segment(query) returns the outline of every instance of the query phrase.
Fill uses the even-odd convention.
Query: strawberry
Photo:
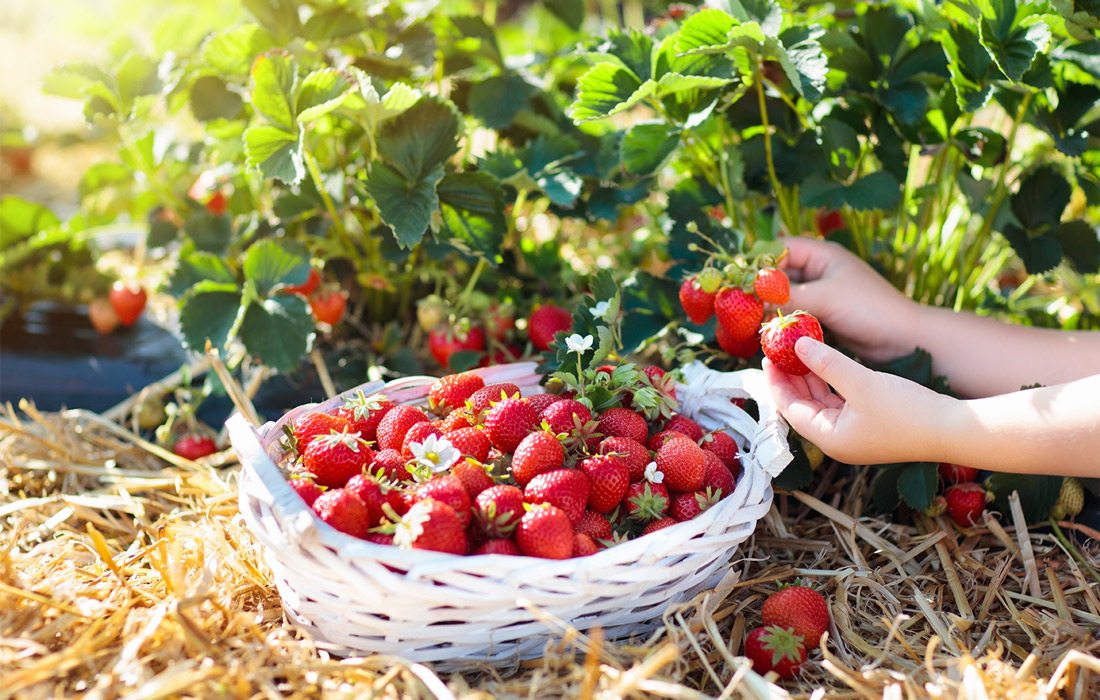
[[[978,474],[978,470],[971,467],[946,463],[941,463],[937,466],[940,479],[947,484],[956,484],[976,481]]]
[[[364,538],[366,541],[381,545],[390,546],[394,546],[393,536],[392,534],[377,532],[369,532]]]
[[[439,429],[446,435],[452,432],[467,428],[473,427],[470,413],[465,408],[453,411],[439,422]]]
[[[489,539],[478,547],[472,554],[479,555],[494,554],[498,555],[517,556],[521,555],[519,548],[512,539]]]
[[[216,216],[220,216],[226,213],[227,205],[227,198],[224,192],[217,190],[207,199],[204,205],[207,210]]]
[[[310,442],[316,437],[334,432],[354,432],[349,422],[340,416],[317,411],[311,411],[301,415],[292,422],[291,429],[299,454],[303,453]]]
[[[495,485],[495,482],[488,472],[486,466],[475,460],[459,460],[451,469],[451,474],[461,482],[472,502],[480,493]]]
[[[572,329],[572,318],[570,313],[564,309],[551,304],[546,304],[535,310],[529,317],[527,331],[533,346],[539,351],[547,351],[558,333],[567,332]]]
[[[308,300],[313,316],[318,322],[333,326],[337,325],[343,318],[346,310],[347,298],[345,293],[341,291],[330,290],[317,292],[310,296]]]
[[[678,521],[685,521],[693,519],[712,506],[717,501],[717,497],[713,492],[698,490],[700,491],[676,493],[672,494],[669,510],[669,514]]]
[[[662,483],[653,483],[649,481],[641,481],[630,485],[624,500],[628,516],[635,520],[647,523],[662,518],[668,514],[670,501],[668,490]]]
[[[515,327],[515,316],[513,307],[509,304],[502,305],[494,302],[489,305],[484,318],[486,327],[490,337],[499,342],[504,341],[507,336]]]
[[[461,516],[449,505],[434,498],[425,498],[412,505],[396,525],[394,535],[394,544],[402,548],[428,550],[463,555],[467,550],[467,541]]]
[[[517,528],[516,539],[520,551],[527,556],[554,559],[566,559],[573,555],[574,533],[570,520],[563,510],[549,504],[532,505],[523,516]]]
[[[705,475],[705,456],[702,449],[688,438],[674,438],[667,441],[658,452],[655,460],[658,468],[664,475],[664,484],[672,491],[686,492],[694,491],[702,486]]]
[[[647,443],[648,450],[652,452],[657,452],[666,443],[670,440],[677,437],[685,438],[691,441],[689,437],[683,433],[675,430],[661,430],[650,438]]]
[[[576,527],[576,531],[587,535],[597,542],[610,539],[612,536],[612,529],[611,524],[605,515],[590,510],[586,510]]]
[[[821,342],[823,336],[821,326],[815,317],[803,311],[796,311],[786,316],[780,314],[762,327],[761,334],[761,346],[766,356],[780,370],[790,375],[803,376],[809,373],[809,369],[796,355],[794,346],[799,337],[808,336]]]
[[[548,406],[556,402],[563,400],[564,397],[556,394],[544,393],[539,394],[534,394],[524,397],[528,403],[536,413],[536,415],[540,415]]]
[[[521,399],[503,399],[490,409],[486,417],[484,427],[492,446],[503,452],[514,452],[518,445],[535,427],[537,423],[537,416],[531,406]]]
[[[412,444],[422,444],[430,436],[442,437],[442,433],[438,427],[428,422],[420,422],[412,425],[406,433],[402,442],[401,451],[402,457],[408,460],[414,459],[414,455],[411,448]]]
[[[382,449],[391,448],[400,451],[403,445],[404,439],[410,428],[415,424],[429,421],[428,416],[420,409],[412,406],[398,405],[387,411],[377,426],[377,448]]]
[[[760,342],[759,335],[755,334],[746,340],[736,340],[724,326],[719,323],[716,327],[716,339],[719,346],[724,352],[734,357],[742,359],[751,359],[756,356],[760,349]]]
[[[754,294],[746,292],[738,287],[724,287],[719,291],[715,300],[715,311],[719,322],[729,333],[731,338],[738,341],[747,341],[758,333],[764,312],[763,303]]]
[[[631,438],[640,443],[644,443],[648,436],[648,428],[645,418],[641,415],[629,409],[623,408],[609,408],[599,416],[596,430],[604,436]]]
[[[511,467],[512,476],[520,487],[525,487],[533,478],[542,473],[561,468],[564,462],[565,452],[561,442],[553,435],[544,431],[538,431],[527,434],[516,448],[512,458]]]
[[[384,517],[383,506],[387,501],[385,489],[374,477],[364,474],[358,474],[351,477],[344,488],[358,496],[367,507],[369,521],[372,527],[378,525]]]
[[[323,521],[337,530],[353,536],[362,538],[367,536],[369,530],[372,525],[368,508],[357,495],[346,489],[338,488],[324,492],[314,501],[312,508]]]
[[[704,436],[700,444],[704,450],[716,454],[735,477],[740,474],[741,469],[739,448],[734,438],[724,431],[715,431]]]
[[[674,519],[670,517],[663,517],[646,524],[642,531],[642,535],[647,535],[662,529],[676,525],[678,522]]]
[[[680,303],[686,315],[694,324],[701,325],[707,322],[715,312],[715,301],[717,294],[713,292],[708,293],[703,290],[697,278],[693,276],[684,280],[679,289],[679,297]]]
[[[548,503],[561,509],[567,516],[570,523],[579,523],[585,511],[591,485],[588,479],[582,471],[575,469],[557,469],[536,475],[526,486],[524,490],[525,501],[530,504]]]
[[[303,464],[306,470],[314,475],[319,484],[332,488],[342,487],[354,475],[360,473],[371,463],[375,456],[373,450],[355,432],[340,432],[317,437],[310,442],[303,454]]]
[[[116,281],[109,291],[108,298],[121,324],[128,327],[134,325],[140,316],[146,304],[148,294],[139,286],[129,286],[120,281]]]
[[[823,237],[827,237],[832,233],[845,227],[841,214],[835,210],[819,210],[815,212],[815,227],[818,233]]]
[[[694,442],[698,443],[704,438],[704,430],[698,423],[684,415],[680,414],[674,416],[668,420],[663,429],[674,431],[684,434]]]
[[[447,504],[452,508],[465,528],[470,521],[471,500],[462,482],[456,476],[445,474],[420,484],[414,488],[412,502],[414,504],[424,500],[431,499]]]
[[[390,489],[386,494],[387,503],[394,512],[399,516],[406,514],[413,504],[414,492],[402,489]]]
[[[484,431],[471,427],[466,427],[443,433],[443,436],[450,441],[452,445],[460,451],[464,456],[471,457],[480,462],[487,462],[491,444]]]
[[[353,398],[345,399],[344,405],[337,411],[337,415],[347,420],[353,431],[357,431],[363,439],[372,442],[377,440],[377,427],[387,412],[393,408],[395,404],[382,395],[373,395],[369,397],[360,391]]]
[[[805,586],[794,585],[782,588],[767,598],[761,609],[762,624],[766,626],[777,626],[791,631],[800,638],[807,648],[816,648],[822,635],[827,630],[829,619],[829,607],[824,597],[818,592]]]
[[[471,372],[465,372],[442,377],[431,386],[428,397],[430,410],[440,415],[445,415],[456,409],[464,407],[466,402],[474,392],[485,387],[484,380],[478,375]]]
[[[574,535],[574,542],[573,546],[572,557],[578,557],[589,556],[598,552],[600,548],[594,540],[588,535],[577,532]]]
[[[650,452],[641,442],[627,437],[607,437],[600,442],[598,449],[599,454],[613,454],[618,456],[628,467],[630,482],[637,482],[643,478],[646,466],[651,460]]]
[[[406,465],[407,461],[398,450],[389,448],[378,451],[369,465],[369,472],[376,473],[381,471],[386,478],[398,481],[403,481],[410,478]]]
[[[673,399],[677,398],[674,377],[668,375],[665,370],[654,365],[648,365],[643,368],[643,373],[646,377],[651,385],[663,394]]]
[[[510,537],[525,512],[523,491],[513,486],[507,485],[495,485],[483,491],[477,496],[474,508],[474,516],[477,523],[483,531],[491,537]]]
[[[311,478],[303,477],[295,477],[288,480],[292,489],[305,501],[306,505],[311,507],[319,496],[324,492],[323,488],[317,485],[315,481]]]
[[[429,349],[431,353],[441,367],[449,367],[451,357],[456,353],[462,351],[484,351],[486,343],[484,331],[480,327],[472,326],[467,329],[453,328],[441,324],[429,332]]]
[[[979,522],[984,511],[987,498],[985,490],[981,485],[971,482],[952,486],[943,493],[947,503],[947,511],[954,521],[961,527],[969,527]]]
[[[806,659],[806,650],[800,638],[789,631],[772,625],[771,627],[759,627],[751,631],[745,640],[744,647],[745,656],[751,659],[753,670],[760,674],[765,674],[770,671],[775,671],[780,678],[790,678],[797,674]]]
[[[622,501],[630,485],[628,468],[619,457],[607,455],[597,455],[581,461],[578,466],[587,475],[591,485],[587,501],[588,509],[602,513],[610,512]]]
[[[786,304],[790,297],[790,282],[786,274],[781,270],[773,268],[766,268],[758,272],[754,280],[754,292],[761,301],[779,305]]]
[[[215,442],[211,437],[194,434],[189,434],[181,437],[175,442],[172,449],[174,454],[189,460],[196,460],[217,452],[217,446]]]
[[[288,285],[281,288],[280,293],[289,294],[296,294],[304,297],[308,297],[314,293],[320,285],[321,281],[321,276],[318,270],[311,267],[306,281],[299,285]]]
[[[732,494],[736,487],[736,479],[719,457],[712,452],[704,450],[705,462],[705,475],[702,490],[709,490],[720,500]]]
[[[513,398],[519,396],[521,390],[514,384],[508,383],[489,385],[473,393],[467,403],[468,409],[475,417],[490,408],[491,403],[498,403],[504,398]]]
[[[1058,499],[1051,510],[1050,516],[1056,520],[1062,520],[1077,516],[1083,510],[1085,495],[1083,485],[1077,478],[1065,477],[1061,485]]]
[[[114,331],[118,326],[120,321],[118,316],[109,300],[104,298],[97,298],[88,303],[88,314],[89,320],[96,331],[101,335],[107,335]]]
[[[556,434],[570,434],[577,428],[586,424],[593,419],[591,413],[585,405],[573,399],[566,399],[552,404],[545,409],[539,417],[540,423],[546,423],[549,427],[550,431]]]

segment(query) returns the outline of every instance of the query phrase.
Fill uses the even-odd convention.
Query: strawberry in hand
[[[794,345],[799,338],[808,336],[818,341],[822,341],[822,329],[816,318],[804,311],[796,311],[786,317],[780,313],[777,317],[764,324],[761,331],[761,346],[765,354],[772,363],[782,371],[797,376],[804,376],[810,371],[795,353]]]

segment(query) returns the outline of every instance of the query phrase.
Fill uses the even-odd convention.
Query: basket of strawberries
[[[737,546],[751,535],[772,502],[771,479],[790,462],[785,424],[774,410],[759,369],[722,374],[696,362],[675,373],[629,364],[583,368],[580,359],[593,340],[575,335],[564,341],[577,352],[577,372],[558,372],[548,384],[532,362],[499,365],[439,378],[415,377],[366,384],[325,403],[301,406],[256,430],[238,414],[228,424],[230,438],[241,460],[240,511],[262,545],[288,615],[335,654],[387,653],[449,669],[480,662],[503,664],[540,655],[553,632],[544,621],[557,618],[582,630],[600,627],[610,639],[642,634],[659,623],[663,609],[712,586],[722,577]],[[754,401],[758,419],[745,410],[745,401]]]

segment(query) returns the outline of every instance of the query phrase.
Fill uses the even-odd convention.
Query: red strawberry
[[[573,399],[566,399],[552,404],[545,409],[539,417],[540,423],[546,423],[554,434],[570,434],[579,426],[583,426],[593,419],[591,413],[585,405]]]
[[[311,411],[301,415],[292,422],[291,431],[294,436],[299,454],[303,453],[308,444],[317,436],[329,434],[333,432],[353,432],[351,425],[345,419],[335,415],[317,411]]]
[[[496,555],[518,556],[522,554],[513,539],[489,539],[478,547],[474,552],[475,555],[498,554]]]
[[[489,385],[473,393],[467,403],[468,408],[475,417],[490,408],[490,404],[499,402],[504,398],[512,398],[521,394],[517,385],[510,383]]]
[[[670,397],[676,399],[676,393],[675,382],[673,377],[667,375],[666,371],[661,368],[654,365],[648,365],[642,369],[651,385]]]
[[[781,270],[773,268],[768,268],[758,271],[754,281],[754,292],[761,301],[779,305],[786,304],[790,297],[790,282],[786,274]]]
[[[715,301],[717,294],[713,292],[709,293],[705,292],[699,284],[697,278],[693,276],[684,280],[679,290],[679,300],[686,315],[694,324],[701,325],[707,322],[715,312]]]
[[[581,461],[578,466],[587,475],[591,485],[587,502],[589,509],[601,513],[610,512],[622,501],[630,485],[628,468],[620,458],[608,455],[597,455]]]
[[[312,506],[316,500],[324,491],[312,478],[300,477],[295,477],[288,480],[291,487],[305,502],[307,506]]]
[[[699,443],[703,438],[705,433],[703,429],[698,423],[684,415],[680,414],[674,416],[668,420],[663,429],[667,431],[675,431],[683,434],[690,438],[693,442]]]
[[[480,493],[495,485],[495,481],[489,474],[486,467],[478,461],[460,460],[451,469],[451,474],[461,482],[471,500],[475,499]]]
[[[393,535],[391,534],[376,532],[368,532],[364,539],[375,544],[389,546],[393,546]]]
[[[313,503],[312,508],[325,523],[340,531],[353,536],[362,538],[366,536],[372,525],[368,508],[354,493],[345,489],[337,488],[321,494]]]
[[[390,448],[378,451],[369,466],[370,473],[376,473],[381,470],[383,474],[386,478],[399,481],[403,481],[409,479],[409,474],[406,467],[407,461],[398,450]]]
[[[509,304],[502,305],[494,302],[490,304],[485,314],[485,324],[488,330],[490,337],[499,342],[504,341],[510,331],[515,328],[515,316],[513,307]]]
[[[445,415],[453,410],[464,407],[466,402],[474,392],[485,387],[484,380],[478,375],[471,372],[465,372],[442,377],[430,387],[428,398],[431,410],[440,415]]]
[[[746,340],[736,340],[725,327],[718,323],[716,330],[716,339],[720,348],[729,355],[742,359],[751,359],[756,356],[760,349],[760,342],[759,335],[755,334]]]
[[[693,519],[713,505],[718,500],[715,494],[701,491],[677,493],[672,495],[669,512],[672,517],[678,521],[685,521]]]
[[[531,504],[548,503],[562,509],[571,523],[579,523],[585,511],[591,485],[584,473],[576,469],[557,469],[542,473],[532,478],[524,490],[525,501]]]
[[[598,552],[600,548],[595,541],[588,535],[577,532],[574,535],[574,541],[572,557],[578,557],[589,556]]]
[[[355,493],[367,507],[371,527],[378,525],[382,520],[384,516],[383,506],[387,501],[385,488],[373,477],[363,474],[357,474],[349,479],[346,485],[345,490]]]
[[[806,658],[806,650],[800,638],[789,631],[772,625],[771,627],[759,627],[751,631],[745,640],[744,647],[745,656],[751,659],[753,670],[760,674],[765,674],[770,671],[775,671],[780,678],[790,678],[797,674]]]
[[[121,324],[128,327],[136,323],[146,305],[147,295],[143,288],[139,286],[129,286],[120,281],[115,281],[108,294],[108,298]]]
[[[491,408],[486,417],[484,427],[492,446],[503,452],[513,452],[521,441],[534,429],[537,423],[537,416],[531,406],[521,399],[504,399]]]
[[[643,535],[647,535],[662,529],[678,524],[676,520],[670,517],[662,517],[645,525],[642,532]]]
[[[800,337],[807,336],[822,341],[822,329],[816,318],[804,311],[796,311],[786,316],[780,314],[762,327],[761,334],[761,346],[766,356],[780,370],[788,374],[802,376],[808,374],[809,370],[797,356],[794,347],[796,342]]]
[[[841,214],[837,210],[819,210],[815,212],[815,228],[821,236],[827,237],[832,233],[845,227]]]
[[[319,286],[322,280],[319,271],[311,267],[306,281],[300,285],[287,285],[280,290],[280,293],[289,294],[297,294],[306,297],[310,296]]]
[[[676,430],[662,430],[652,436],[647,443],[647,447],[649,451],[656,452],[666,443],[670,440],[677,437],[685,438],[691,441],[690,437]]]
[[[341,487],[353,476],[362,472],[374,458],[374,453],[364,440],[358,437],[356,433],[342,432],[319,436],[310,441],[303,455],[303,465],[306,470],[315,476],[318,483],[331,488]]]
[[[475,519],[485,533],[492,537],[510,537],[525,512],[523,492],[514,486],[506,485],[495,485],[483,491],[477,496],[474,511]]]
[[[655,460],[658,468],[664,475],[664,484],[672,491],[686,492],[696,490],[702,486],[705,475],[705,456],[702,449],[689,439],[675,438],[667,441],[658,452]]]
[[[353,430],[359,432],[361,437],[371,443],[377,440],[377,427],[387,412],[396,405],[381,395],[367,396],[359,391],[355,397],[345,400],[344,405],[338,411],[338,415],[347,420]]]
[[[402,489],[390,489],[386,494],[387,502],[391,509],[399,516],[403,516],[410,509],[413,504],[414,492]]]
[[[473,422],[469,413],[466,409],[460,409],[451,412],[439,422],[439,428],[445,435],[452,432],[473,427]]]
[[[947,463],[940,463],[938,466],[938,472],[941,480],[949,484],[956,484],[976,481],[978,474],[978,470],[971,467]]]
[[[529,318],[527,332],[533,346],[540,351],[547,351],[558,332],[568,332],[572,327],[572,318],[570,313],[564,309],[551,304],[546,304],[534,311]]]
[[[720,500],[732,494],[736,487],[736,479],[727,467],[715,453],[704,450],[705,462],[705,475],[702,490],[710,490]]]
[[[412,444],[422,444],[430,436],[442,437],[442,433],[438,427],[428,422],[420,422],[412,425],[406,433],[402,442],[401,451],[402,456],[407,460],[413,459],[414,455],[411,448]]]
[[[764,312],[763,303],[754,294],[748,293],[738,287],[724,287],[718,293],[715,303],[715,311],[719,322],[729,333],[734,340],[745,341],[758,333]]]
[[[467,541],[461,516],[449,505],[433,498],[425,498],[412,505],[396,526],[394,536],[394,544],[403,548],[421,549],[461,555],[467,552]]]
[[[605,515],[590,510],[586,510],[576,527],[576,531],[587,535],[597,542],[610,539],[612,536],[612,528],[610,523]]]
[[[557,394],[544,393],[540,394],[534,394],[524,397],[528,403],[536,413],[536,415],[540,415],[548,406],[556,402],[563,400],[564,397]]]
[[[598,447],[599,454],[614,454],[620,457],[626,465],[629,471],[629,476],[632,483],[641,480],[644,476],[645,469],[651,460],[650,452],[641,442],[627,437],[609,437],[602,440]]]
[[[491,445],[489,440],[484,431],[471,427],[467,427],[447,432],[442,435],[465,456],[471,457],[480,462],[487,462]]]
[[[208,456],[217,452],[217,446],[215,442],[211,437],[193,434],[180,437],[173,446],[173,453],[186,459],[195,460]]]
[[[648,428],[645,418],[641,415],[629,409],[623,408],[609,408],[599,416],[596,430],[605,436],[631,438],[640,443],[644,443],[648,436]]]
[[[347,297],[345,292],[332,290],[315,292],[308,299],[312,314],[318,322],[334,326],[341,321],[346,311]]]
[[[460,519],[464,529],[470,520],[471,500],[462,482],[453,475],[445,474],[418,485],[413,492],[413,504],[428,499],[433,499],[449,505]]]
[[[947,503],[947,511],[954,521],[961,527],[969,527],[979,522],[985,509],[986,493],[983,487],[976,483],[970,482],[952,486],[943,493]]]
[[[552,559],[564,559],[573,556],[574,532],[570,520],[564,511],[552,505],[544,503],[532,506],[523,516],[517,528],[516,538],[518,547],[524,555]]]
[[[516,448],[512,458],[511,467],[512,476],[520,487],[524,487],[538,474],[561,468],[565,457],[565,451],[560,441],[553,435],[544,431],[537,431],[529,434],[522,440]]]
[[[738,446],[734,438],[722,430],[705,435],[700,445],[706,451],[712,452],[718,456],[735,477],[739,474],[741,469]]]
[[[119,320],[114,308],[108,300],[103,298],[96,298],[89,302],[88,307],[88,314],[89,320],[99,335],[107,335],[114,331],[119,325]]]
[[[377,426],[377,448],[382,449],[391,448],[400,451],[403,445],[404,439],[410,428],[417,423],[426,422],[430,419],[421,409],[410,406],[400,405],[388,410]]]
[[[762,623],[766,626],[774,625],[791,631],[799,637],[807,648],[816,648],[822,634],[827,630],[829,619],[829,607],[824,597],[818,592],[805,586],[793,585],[781,589],[767,598],[761,609]]]
[[[649,522],[660,519],[668,514],[670,503],[670,498],[667,488],[661,483],[652,483],[648,481],[641,481],[630,485],[624,500],[627,513],[632,519],[642,522]]]
[[[475,326],[465,329],[451,328],[445,325],[440,325],[429,332],[429,350],[441,367],[449,367],[451,357],[456,353],[462,351],[481,351],[485,349],[486,341],[484,331],[479,327]]]

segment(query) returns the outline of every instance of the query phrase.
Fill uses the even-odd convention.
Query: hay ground
[[[0,698],[311,697],[315,696],[481,698],[754,697],[919,698],[979,698],[1098,697],[1100,586],[1095,579],[1100,550],[1088,543],[1078,548],[1045,529],[1027,531],[1010,512],[965,532],[945,520],[922,519],[913,527],[862,515],[869,499],[867,470],[850,474],[827,462],[813,492],[785,494],[732,561],[727,584],[667,613],[664,628],[649,638],[616,645],[570,631],[540,659],[513,669],[438,676],[430,668],[390,657],[332,659],[286,621],[257,546],[237,515],[235,484],[238,468],[229,452],[195,463],[176,457],[101,416],[78,410],[46,415],[27,404],[0,414]],[[738,656],[743,636],[759,621],[760,604],[776,583],[798,575],[825,591],[834,612],[830,633],[797,679],[770,686]]]

